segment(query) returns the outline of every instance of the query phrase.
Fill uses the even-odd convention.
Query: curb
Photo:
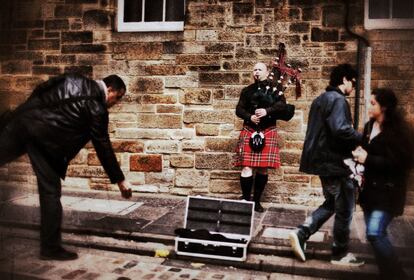
[[[174,246],[162,243],[150,242],[135,242],[135,240],[126,240],[110,237],[84,235],[77,233],[68,233],[65,231],[63,238],[64,244],[80,247],[91,248],[115,252],[135,254],[153,257],[156,249],[162,248],[170,251],[169,259],[174,260],[197,262],[222,266],[230,266],[235,268],[275,273],[286,273],[294,275],[320,277],[342,279],[375,279],[377,276],[376,266],[368,264],[360,268],[354,268],[333,266],[329,263],[325,261],[313,259],[306,262],[300,262],[291,257],[285,257],[279,256],[258,254],[253,252],[249,252],[248,259],[244,262],[239,262],[218,260],[205,258],[199,258],[179,256],[174,253]],[[31,229],[12,229],[8,228],[13,237],[23,238],[35,240],[38,240],[38,232]],[[7,234],[7,230],[3,231]]]

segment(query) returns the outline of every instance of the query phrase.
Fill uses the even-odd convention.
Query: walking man
[[[348,248],[350,229],[355,203],[355,184],[349,176],[350,170],[343,164],[343,159],[351,157],[351,152],[361,140],[361,135],[352,126],[351,113],[346,98],[353,90],[357,72],[348,64],[341,64],[334,68],[330,76],[330,81],[325,93],[322,94],[313,101],[309,114],[307,131],[300,163],[300,171],[309,174],[319,175],[321,182],[325,199],[324,203],[309,216],[304,223],[289,235],[293,251],[300,260],[305,261],[305,242],[335,213],[331,262],[333,264],[357,266],[364,264],[351,253],[348,253]]]

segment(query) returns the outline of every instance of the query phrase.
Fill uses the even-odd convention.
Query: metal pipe
[[[357,72],[358,74],[356,78],[355,94],[354,105],[354,117],[353,121],[354,121],[353,125],[356,130],[358,127],[359,122],[360,104],[360,85],[361,77],[360,73],[361,65],[361,60],[362,44],[361,40],[358,39],[357,54]]]
[[[365,59],[364,72],[364,119],[363,117],[364,124],[369,120],[368,113],[368,108],[370,100],[371,88],[371,72],[372,52],[372,47],[367,46],[365,50],[365,54],[364,61]]]
[[[346,31],[350,34],[350,36],[358,40],[357,55],[357,68],[358,76],[356,80],[355,96],[354,117],[354,128],[358,128],[359,121],[360,91],[360,82],[361,78],[360,77],[361,57],[360,53],[363,46],[362,44],[363,44],[368,47],[370,46],[369,41],[365,38],[355,33],[350,29],[349,24],[349,4],[350,0],[342,0],[345,4],[346,11],[345,12],[345,27]]]

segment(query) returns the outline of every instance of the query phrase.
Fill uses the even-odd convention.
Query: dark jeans
[[[366,235],[373,248],[380,273],[381,279],[405,279],[405,274],[392,245],[387,236],[387,228],[394,217],[386,211],[378,210],[368,211],[364,210],[364,214],[366,225]]]
[[[346,254],[348,250],[350,227],[355,205],[355,187],[354,183],[350,178],[344,177],[320,177],[322,184],[325,200],[323,204],[311,214],[299,228],[305,233],[305,238],[308,239],[310,235],[311,235],[318,231],[323,224],[334,214],[335,214],[333,233],[334,241],[332,245],[332,257],[338,257]]]
[[[61,181],[59,176],[52,165],[38,148],[28,140],[24,132],[18,124],[13,122],[0,132],[0,166],[1,166],[18,158],[27,152],[31,161],[32,166],[37,178],[40,203],[41,217],[41,228],[40,232],[41,244],[41,249],[46,250],[52,250],[61,245],[61,232],[62,208],[60,200],[61,194]]]

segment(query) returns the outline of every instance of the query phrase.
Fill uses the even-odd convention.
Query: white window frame
[[[117,32],[141,32],[164,31],[184,31],[184,21],[165,21],[166,11],[166,0],[163,0],[163,21],[144,22],[145,8],[145,2],[150,0],[142,0],[142,20],[139,22],[124,22],[124,0],[118,0],[117,23]],[[184,10],[185,8],[185,0],[184,1]]]
[[[406,19],[397,18],[379,19],[370,19],[369,16],[369,0],[365,0],[364,11],[364,23],[365,29],[369,30],[378,29],[414,29],[414,18]],[[390,13],[392,17],[392,0],[390,2]]]

